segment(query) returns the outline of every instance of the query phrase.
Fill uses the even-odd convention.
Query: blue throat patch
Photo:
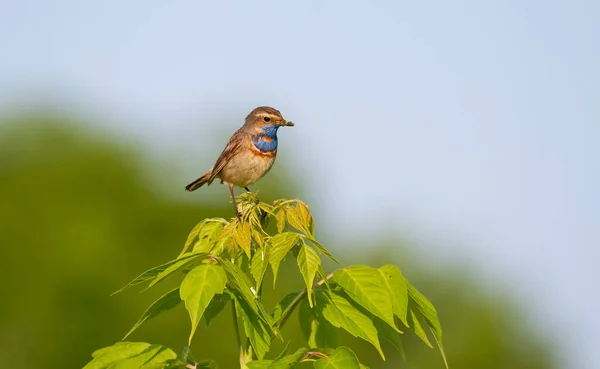
[[[255,138],[253,142],[255,146],[262,152],[266,153],[267,152],[271,152],[277,149],[277,131],[279,127],[278,125],[269,125],[262,128],[262,133]],[[270,141],[264,140],[266,139],[270,139]]]

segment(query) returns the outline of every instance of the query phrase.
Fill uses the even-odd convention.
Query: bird
[[[201,187],[205,184],[209,185],[217,178],[224,184],[228,185],[231,195],[236,216],[241,221],[241,215],[237,207],[234,190],[235,186],[243,188],[250,193],[249,186],[256,182],[269,172],[275,161],[277,153],[278,143],[277,133],[279,128],[285,126],[294,126],[293,122],[284,119],[278,110],[268,106],[260,106],[251,111],[245,119],[244,125],[234,133],[211,169],[200,177],[187,185],[185,189],[191,192]]]

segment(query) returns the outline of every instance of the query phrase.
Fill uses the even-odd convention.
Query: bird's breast
[[[251,185],[266,174],[271,169],[276,157],[276,150],[268,152],[263,152],[250,143],[250,148],[246,150],[241,151],[231,158],[219,174],[219,177],[226,182],[242,187]]]

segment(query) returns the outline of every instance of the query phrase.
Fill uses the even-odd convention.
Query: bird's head
[[[276,129],[282,126],[295,126],[292,122],[285,120],[279,111],[271,107],[263,106],[255,109],[247,116],[245,122],[245,126],[262,129],[268,126]]]

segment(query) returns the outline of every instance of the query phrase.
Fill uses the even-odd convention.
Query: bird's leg
[[[229,182],[228,186],[232,197],[234,209],[237,218],[241,221],[241,214],[238,210],[234,192],[234,185],[230,183]]]
[[[244,187],[244,188],[247,192],[251,192],[251,191],[248,187]]]

